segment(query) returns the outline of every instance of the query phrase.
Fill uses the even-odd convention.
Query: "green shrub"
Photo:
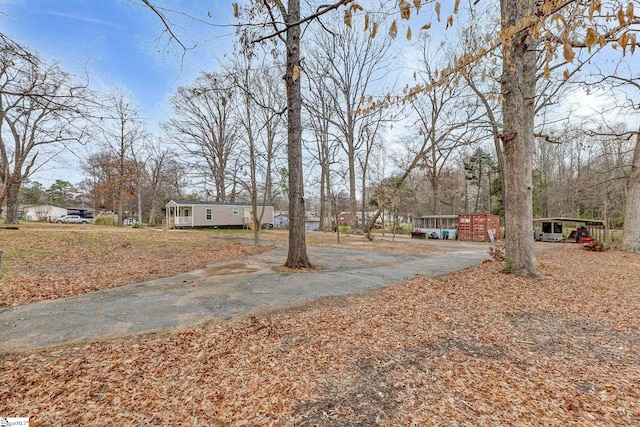
[[[395,234],[409,234],[413,231],[413,226],[410,224],[405,223],[401,223],[396,226],[395,230]],[[393,230],[393,226],[391,229]]]
[[[607,243],[621,243],[622,239],[621,233],[611,232],[609,236],[606,240]]]
[[[503,263],[505,273],[512,273],[513,271],[512,267],[507,256],[505,255]]]
[[[115,218],[111,216],[99,216],[94,219],[94,224],[99,225],[106,225],[115,226],[116,224]]]

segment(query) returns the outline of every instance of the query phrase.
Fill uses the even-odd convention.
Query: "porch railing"
[[[193,226],[193,217],[191,216],[186,216],[188,217],[182,216],[178,216],[180,217],[175,217],[173,218],[174,226]]]

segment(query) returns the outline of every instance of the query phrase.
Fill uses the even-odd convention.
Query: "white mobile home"
[[[53,221],[58,218],[69,213],[66,208],[59,207],[51,205],[31,205],[27,206],[20,206],[21,215],[25,221]]]
[[[166,205],[166,222],[169,227],[178,228],[204,227],[223,228],[250,228],[253,224],[253,214],[251,205],[237,203],[182,200],[171,200]],[[274,213],[273,206],[258,206],[257,216],[262,215],[261,223],[263,228],[272,228]]]

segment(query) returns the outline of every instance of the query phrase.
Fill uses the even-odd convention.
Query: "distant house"
[[[339,224],[344,225],[350,224],[351,220],[351,213],[346,212],[342,212],[338,215],[339,223]]]
[[[212,227],[215,228],[251,228],[253,225],[253,214],[251,205],[225,202],[215,202],[184,200],[171,200],[166,205],[166,223],[169,227],[182,228]],[[273,228],[274,211],[272,206],[259,206],[257,214],[258,218],[262,214],[261,224],[262,228]]]
[[[20,207],[20,209],[22,218],[27,221],[53,221],[58,218],[69,213],[66,208],[49,205],[24,205]]]
[[[289,224],[289,218],[288,214],[284,213],[277,213],[273,218],[273,227],[278,229],[287,228]]]
[[[338,215],[339,221],[340,225],[349,225],[351,222],[352,216],[350,212],[340,212],[339,217]],[[365,221],[368,221],[367,222],[372,219],[376,212],[377,211],[369,211],[365,212]],[[362,214],[361,212],[357,212],[358,223],[362,225]]]

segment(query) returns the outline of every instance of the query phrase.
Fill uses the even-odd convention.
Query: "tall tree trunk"
[[[329,167],[328,155],[327,157],[327,168],[325,180],[326,180],[326,188],[325,192],[326,206],[326,231],[332,231],[333,214],[333,210],[334,204],[330,202],[332,201],[331,186],[331,177]],[[336,221],[336,226],[338,223]]]
[[[326,214],[327,216],[326,207],[326,193],[325,195],[326,187],[326,177],[324,163],[322,160],[322,156],[319,150],[319,155],[321,168],[320,181],[320,201],[319,218],[320,222],[319,226],[321,231],[327,231],[326,220]]]
[[[469,86],[474,92],[483,105],[487,113],[492,132],[492,136],[494,144],[495,152],[498,163],[498,170],[500,175],[501,185],[503,189],[505,188],[504,169],[504,165],[505,161],[500,134],[499,124],[490,105],[486,95],[479,90],[473,80],[465,73],[464,76]],[[503,199],[503,209],[506,204]],[[491,187],[491,181],[490,183],[490,189]]]
[[[429,174],[431,182],[432,192],[432,200],[433,214],[438,215],[442,215],[442,210],[440,192],[440,183],[438,177],[434,171],[430,171]]]
[[[475,202],[474,213],[478,213],[480,204],[481,196],[483,172],[483,165],[482,158],[480,157],[477,164],[478,164],[478,186],[476,194],[476,198]]]
[[[301,140],[302,134],[301,113],[302,101],[301,96],[300,37],[301,30],[299,25],[292,25],[300,20],[300,0],[289,0],[285,21],[288,26],[286,38],[287,57],[285,78],[288,108],[288,140],[287,147],[289,174],[288,180],[289,188],[289,243],[287,259],[285,266],[291,268],[310,268],[311,264],[308,258],[305,237],[305,212],[302,158],[302,144]]]
[[[428,174],[431,181],[432,191],[432,202],[433,214],[440,215],[442,214],[439,176],[438,175],[437,143],[432,138],[431,143],[430,151],[431,163],[431,167],[428,168]],[[435,126],[435,120],[432,120],[432,126]]]
[[[246,118],[245,124],[249,146],[250,180],[252,215],[252,226],[254,238],[254,246],[260,246],[260,240],[261,223],[264,212],[264,198],[263,201],[263,206],[259,214],[258,211],[257,165],[256,154],[256,146],[253,131],[251,104],[251,97],[248,89],[245,93],[244,103]],[[248,85],[250,78],[249,72],[251,67],[248,66],[243,77],[243,82]]]
[[[622,242],[622,250],[633,252],[640,252],[640,127],[636,136],[636,141],[631,170],[628,179],[623,235]]]
[[[141,182],[136,185],[138,186],[137,191],[137,203],[138,217],[138,221],[141,225],[143,221],[142,208],[142,199]]]
[[[351,216],[350,225],[352,229],[358,228],[358,218],[357,195],[356,179],[355,160],[355,154],[354,143],[352,139],[349,148],[348,158],[349,168],[349,188],[350,208],[350,212]]]
[[[151,201],[151,205],[149,214],[148,219],[148,225],[151,226],[155,226],[156,224],[156,220],[157,202],[154,197]]]
[[[18,197],[19,193],[20,185],[13,182],[9,184],[9,186],[6,198],[6,209],[5,224],[19,224],[18,209]]]
[[[536,42],[526,26],[521,26],[521,30],[517,31],[505,44],[502,83],[504,128],[502,137],[505,157],[504,172],[505,221],[507,268],[517,275],[525,277],[536,277],[536,259],[533,249],[532,228],[533,224],[532,181],[534,130],[536,71]],[[522,24],[527,17],[535,16],[536,0],[521,0],[517,1],[501,0],[502,31],[504,31]]]
[[[124,223],[123,224],[124,217],[123,219],[124,213],[124,206],[126,194],[124,190],[120,188],[118,195],[118,213],[117,226],[122,227]],[[124,185],[121,181],[119,184],[120,186]]]
[[[362,187],[361,192],[361,227],[366,227],[367,221],[366,209],[367,205],[366,181],[367,175],[366,176],[367,166],[367,159],[361,166],[362,172],[361,183]],[[366,160],[368,157],[368,152],[366,155]]]

